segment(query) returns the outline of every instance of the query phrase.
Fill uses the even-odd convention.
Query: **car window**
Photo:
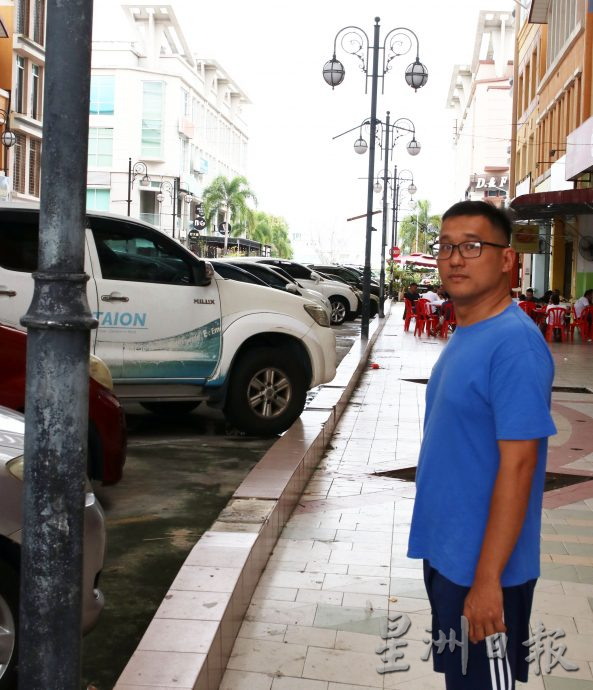
[[[239,266],[239,267],[248,272],[256,276],[265,282],[272,286],[284,289],[286,285],[286,281],[284,280],[273,271],[266,267],[255,264],[256,263],[250,264],[246,263]]]
[[[153,283],[181,285],[194,285],[195,281],[190,261],[176,244],[167,238],[135,226],[93,219],[91,225],[100,264],[102,277],[106,279]]]
[[[0,236],[0,265],[4,268],[10,270],[31,273],[37,270],[38,258],[38,222],[36,217],[34,220],[19,219],[3,221],[3,227]]]
[[[265,261],[261,263],[268,263],[274,267],[278,266],[285,270],[289,275],[296,279],[304,279],[311,280],[311,271],[306,267],[296,263],[290,262],[282,262],[276,263],[273,261]]]
[[[212,264],[216,272],[223,278],[248,283],[260,285],[266,285],[260,279],[248,272],[229,263],[219,262],[213,261]]]

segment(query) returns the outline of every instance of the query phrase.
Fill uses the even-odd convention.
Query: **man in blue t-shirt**
[[[526,681],[529,631],[529,620],[535,582],[539,575],[539,540],[548,437],[556,432],[550,413],[551,390],[554,372],[553,361],[546,342],[532,320],[510,299],[509,277],[516,254],[510,246],[511,224],[505,212],[485,202],[466,201],[455,204],[443,216],[439,240],[433,247],[443,285],[453,301],[458,326],[434,368],[427,388],[424,433],[416,477],[417,490],[408,548],[408,557],[424,559],[425,581],[433,614],[432,639],[449,638],[453,629],[457,642],[440,653],[433,647],[434,670],[445,673],[447,690],[513,689],[516,680]],[[475,644],[463,646],[464,637]]]

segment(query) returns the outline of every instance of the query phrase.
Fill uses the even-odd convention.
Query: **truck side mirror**
[[[214,274],[214,270],[212,264],[207,261],[198,261],[194,266],[194,271],[195,285],[205,287],[211,284]]]

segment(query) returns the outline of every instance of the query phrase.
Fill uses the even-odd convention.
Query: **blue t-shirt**
[[[554,365],[548,346],[534,322],[514,303],[500,314],[467,327],[458,327],[434,367],[427,387],[424,433],[416,476],[417,489],[408,548],[408,557],[425,559],[446,578],[461,586],[472,586],[488,517],[491,497],[499,466],[498,440],[518,440],[539,439],[538,460],[523,528],[502,576],[502,586],[518,585],[539,576],[539,547],[542,503],[547,453],[547,437],[557,433],[549,411]]]

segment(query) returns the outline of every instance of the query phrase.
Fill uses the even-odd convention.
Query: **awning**
[[[586,189],[572,189],[525,194],[514,198],[509,205],[516,213],[517,219],[548,219],[558,216],[569,216],[593,214],[593,188]]]
[[[425,254],[419,253],[413,253],[406,255],[401,255],[395,258],[394,257],[394,262],[403,265],[413,265],[428,268],[436,268],[437,264],[436,259],[430,255]]]

